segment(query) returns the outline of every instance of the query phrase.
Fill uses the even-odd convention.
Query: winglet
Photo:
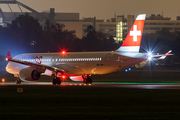
[[[12,59],[10,51],[8,49],[6,60],[7,61],[10,59]]]

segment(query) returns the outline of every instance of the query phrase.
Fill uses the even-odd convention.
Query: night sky
[[[114,17],[114,12],[118,15],[122,15],[123,13],[126,17],[126,15],[131,14],[137,16],[138,14],[145,13],[149,16],[152,14],[162,14],[163,12],[164,17],[171,17],[172,19],[176,19],[176,15],[180,15],[180,0],[18,0],[18,1],[23,3],[38,11],[38,12],[47,11],[51,8],[55,8],[56,13],[57,12],[80,13],[80,18],[85,17],[92,17],[96,16],[99,19],[108,19]],[[10,11],[7,5],[3,5],[1,3],[0,7],[4,10],[2,11]],[[17,6],[13,5],[11,5],[13,11],[20,11]],[[24,9],[22,10],[26,12]]]

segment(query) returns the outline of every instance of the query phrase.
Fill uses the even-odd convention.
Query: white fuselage
[[[14,57],[13,59],[16,59],[24,61],[36,63],[53,67],[64,71],[66,75],[72,76],[76,75],[95,74],[105,74],[113,72],[130,67],[146,59],[147,58],[147,54],[141,53],[127,53],[123,52],[123,53],[114,51],[116,52],[68,52],[64,54],[60,53],[35,53],[21,54]],[[24,68],[28,67],[30,66],[19,64],[20,63],[9,62],[7,66],[6,65],[6,70],[10,73],[15,74],[19,74],[19,71]],[[45,75],[52,75],[52,71],[46,70]]]

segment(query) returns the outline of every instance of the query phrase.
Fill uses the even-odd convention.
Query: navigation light
[[[65,54],[67,52],[63,50],[62,53],[63,54]]]

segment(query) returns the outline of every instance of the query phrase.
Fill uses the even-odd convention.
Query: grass
[[[0,93],[1,97],[0,102],[0,119],[122,119],[171,119],[178,117],[180,110],[180,90],[151,90],[133,89],[111,88],[100,88],[92,86],[5,86],[0,88]],[[17,88],[23,87],[23,93],[17,93]]]
[[[170,70],[172,71],[164,70],[155,70],[151,71],[147,70],[146,71],[140,70],[133,70],[128,72],[120,71],[114,73],[103,75],[98,75],[92,76],[92,79],[95,81],[106,81],[123,82],[128,82],[145,83],[165,83],[163,82],[172,83],[180,83],[180,75],[178,71],[176,70]]]
[[[85,86],[59,86],[27,85],[18,85],[16,86],[0,86],[0,120],[7,119],[24,119],[28,120],[37,119],[63,119],[65,120],[70,119],[74,119],[78,120],[81,119],[85,120],[92,119],[94,120],[99,119],[107,120],[120,119],[125,120],[123,119],[153,120],[167,120],[171,119],[172,120],[179,119],[180,107],[180,90],[166,90],[138,89],[116,88],[107,87]],[[173,71],[133,71],[126,73],[123,71],[112,73],[113,74],[92,76],[93,80],[97,82],[101,81],[129,82],[142,83],[180,83],[179,79],[180,77],[179,72]],[[48,81],[51,79],[44,77],[39,81]],[[17,88],[23,88],[23,92],[18,94]],[[13,81],[11,76],[5,81]]]

